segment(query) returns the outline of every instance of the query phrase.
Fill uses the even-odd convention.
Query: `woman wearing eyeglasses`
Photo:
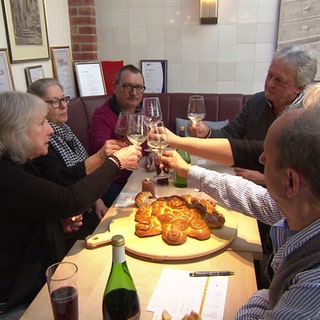
[[[31,84],[27,91],[42,98],[48,105],[48,112],[47,119],[54,131],[49,140],[49,151],[47,155],[34,160],[35,164],[41,173],[43,177],[50,180],[66,186],[73,184],[79,177],[79,171],[81,171],[84,163],[86,168],[90,168],[92,162],[94,158],[88,156],[87,152],[81,143],[66,123],[68,119],[68,105],[70,97],[64,95],[62,86],[58,81],[52,78],[44,78],[36,81]],[[66,251],[71,247],[75,240],[83,239],[95,229],[100,220],[106,212],[107,208],[102,199],[98,199],[92,208],[71,218],[61,220],[63,230],[65,231]],[[105,143],[102,147],[103,151],[107,157],[116,150],[122,148],[125,144],[116,145],[115,150],[111,151]]]
[[[141,154],[141,147],[132,145],[116,152],[111,156],[106,158],[104,149],[94,156],[75,166],[78,177],[75,182],[65,187],[62,183],[53,182],[43,178],[33,161],[38,157],[48,154],[49,138],[54,132],[47,120],[48,106],[41,98],[31,94],[12,91],[0,93],[0,198],[1,202],[0,219],[0,319],[9,319],[9,315],[16,307],[27,304],[32,301],[45,282],[45,270],[51,264],[62,259],[65,254],[60,251],[61,230],[60,219],[72,217],[84,211],[94,203],[97,198],[103,194],[107,187],[117,176],[122,168],[137,167]],[[52,167],[53,171],[57,172],[56,168]]]

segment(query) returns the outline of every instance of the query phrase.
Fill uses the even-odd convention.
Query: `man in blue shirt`
[[[270,275],[272,279],[270,288],[257,291],[249,300],[247,304],[239,309],[236,319],[318,319],[320,315],[320,307],[318,302],[320,298],[320,204],[320,125],[320,100],[317,105],[309,109],[296,109],[288,112],[279,118],[271,125],[264,142],[264,151],[259,159],[265,167],[265,174],[267,190],[280,211],[283,218],[279,215],[279,210],[274,217],[270,211],[268,215],[261,209],[261,214],[255,213],[256,217],[267,224],[274,223],[271,229],[271,235],[274,256],[270,265]],[[167,151],[162,158],[163,163],[176,171],[179,175],[188,177],[188,186],[198,188],[211,195],[216,199],[218,193],[228,193],[229,201],[239,201],[236,197],[236,193],[229,193],[228,186],[232,184],[232,180],[239,178],[221,174],[195,166],[185,164],[171,151]],[[244,189],[237,189],[243,203],[252,195]]]

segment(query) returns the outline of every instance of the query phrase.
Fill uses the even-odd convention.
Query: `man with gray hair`
[[[211,129],[202,122],[197,126],[189,124],[188,131],[190,136],[217,138],[228,138],[234,159],[234,165],[236,174],[260,184],[264,184],[262,175],[255,175],[249,170],[254,170],[263,172],[263,167],[258,160],[259,156],[263,150],[263,141],[267,131],[272,122],[281,114],[285,111],[301,106],[305,88],[313,81],[317,70],[317,60],[313,53],[297,45],[284,48],[276,52],[269,67],[265,82],[264,91],[253,95],[233,121],[221,129],[217,130]]]
[[[271,231],[271,236],[273,248],[273,256],[270,264],[269,273],[271,280],[269,289],[258,290],[239,310],[236,317],[237,320],[256,319],[319,319],[320,311],[319,303],[320,295],[320,184],[320,106],[315,103],[315,107],[294,109],[282,115],[270,126],[264,142],[264,151],[260,157],[261,162],[265,167],[266,191],[266,198],[268,192],[278,208],[273,216],[271,212],[263,214],[264,208],[262,204],[260,215],[257,211],[254,215],[266,223],[270,223],[274,219]],[[180,175],[188,178],[188,186],[200,189],[215,198],[216,193],[228,193],[230,202],[233,196],[222,186],[217,188],[217,184],[227,183],[228,176],[220,175],[220,182],[216,172],[185,163],[174,151],[166,151],[161,160],[165,165],[174,170]],[[252,195],[243,188],[239,188],[239,192],[244,198]]]
[[[301,107],[305,87],[313,81],[317,70],[317,59],[313,53],[295,45],[278,50],[275,54],[269,67],[265,82],[264,91],[254,94],[249,100],[234,120],[224,127],[218,130],[213,130],[201,122],[196,126],[189,123],[188,132],[191,136],[215,138],[226,138],[229,142],[234,160],[234,171],[236,175],[241,176],[258,184],[265,185],[264,175],[263,172],[264,168],[259,162],[259,156],[263,151],[263,141],[266,135],[268,129],[275,119],[284,112],[296,108]],[[259,221],[259,229],[263,247],[264,253],[269,254],[271,247],[269,235],[269,227]],[[259,287],[266,286],[266,282],[260,269],[264,269],[263,262],[256,262],[256,268],[258,283]],[[264,261],[269,258],[265,257]]]

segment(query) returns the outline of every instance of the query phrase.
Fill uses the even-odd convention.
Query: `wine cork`
[[[155,197],[155,189],[153,181],[148,178],[147,178],[143,180],[142,185],[142,191],[147,191],[151,192],[152,196]]]

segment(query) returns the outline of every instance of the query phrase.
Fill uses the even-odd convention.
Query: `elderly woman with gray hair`
[[[43,177],[50,180],[66,186],[73,184],[78,178],[83,168],[90,168],[91,163],[95,158],[89,157],[87,152],[81,143],[71,129],[66,123],[68,120],[68,105],[70,97],[64,95],[62,86],[56,79],[50,78],[42,78],[32,83],[28,88],[27,92],[38,96],[44,100],[48,106],[48,112],[47,119],[54,131],[49,140],[49,150],[47,155],[35,159],[34,162]],[[85,212],[80,213],[74,217],[62,220],[62,226],[65,232],[66,246],[67,251],[72,246],[75,240],[84,239],[87,235],[92,233],[95,228],[108,209],[101,198],[96,200],[94,205]],[[119,141],[111,145],[114,149],[110,150],[110,144],[105,143],[104,148],[107,156],[127,145]]]
[[[141,154],[141,148],[133,146],[125,147],[108,157],[103,149],[98,153],[87,167],[83,164],[77,181],[69,186],[64,186],[43,178],[31,160],[47,154],[49,145],[49,138],[53,131],[46,118],[48,111],[48,105],[41,99],[31,94],[18,92],[5,92],[0,94],[0,187],[1,201],[0,224],[0,314],[6,314],[19,305],[26,305],[33,299],[45,282],[45,270],[50,264],[63,258],[64,252],[58,251],[60,237],[58,237],[60,219],[71,217],[88,209],[104,192],[108,186],[117,176],[122,168],[137,167]]]

